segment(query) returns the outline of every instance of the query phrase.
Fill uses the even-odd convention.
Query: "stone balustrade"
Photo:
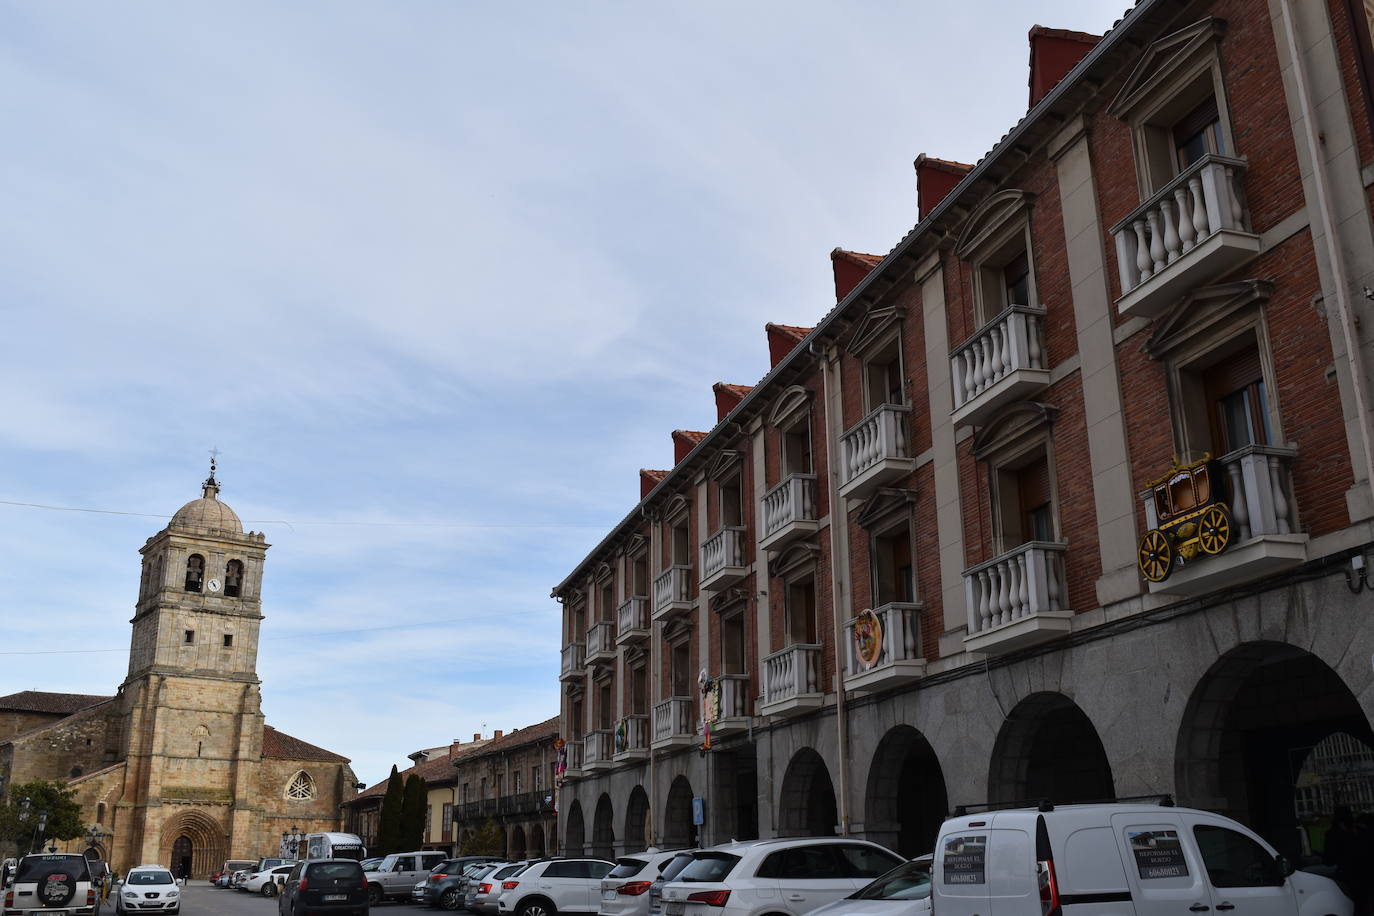
[[[656,621],[679,611],[690,610],[692,606],[691,589],[691,566],[675,565],[669,567],[654,580],[654,599],[653,616]]]
[[[584,643],[576,642],[564,646],[561,651],[560,678],[578,677],[582,675],[585,664]]]
[[[618,725],[615,733],[614,750],[617,757],[623,757],[645,751],[649,748],[649,724],[647,715],[639,714],[631,714],[623,718]]]
[[[848,676],[856,676],[866,672],[892,666],[903,661],[924,661],[920,630],[919,616],[923,606],[917,603],[894,602],[872,609],[881,626],[881,648],[878,656],[872,665],[866,666],[859,660],[853,633],[856,618],[852,618],[845,623],[846,637],[846,668]]]
[[[969,637],[975,637],[1014,623],[1044,614],[1065,614],[1065,595],[1063,561],[1065,544],[1031,541],[964,571]]]
[[[787,476],[775,486],[766,492],[761,502],[762,537],[761,542],[765,548],[780,546],[792,535],[799,535],[816,531],[818,526],[817,491],[816,475],[795,473]]]
[[[668,744],[680,739],[693,740],[697,731],[691,697],[671,697],[655,704],[653,711],[653,740],[655,745]]]
[[[841,436],[841,496],[855,498],[865,497],[882,485],[914,470],[914,460],[910,456],[908,421],[910,406],[883,403]]]
[[[725,587],[738,581],[747,573],[744,558],[744,547],[746,528],[731,526],[721,528],[704,542],[701,549],[702,574],[701,587],[706,590],[714,590]]]
[[[978,423],[1006,403],[1024,398],[1030,391],[1048,385],[1049,377],[1044,341],[1044,307],[1013,305],[977,331],[975,335],[952,352],[951,357],[955,423]]]
[[[806,696],[812,696],[821,694],[819,682],[821,657],[821,646],[817,644],[795,644],[771,654],[763,659],[764,679],[763,704],[769,706]]]
[[[648,601],[646,596],[633,596],[621,604],[617,610],[617,642],[622,644],[648,639],[650,623]]]
[[[597,769],[609,765],[613,762],[614,748],[614,741],[613,732],[608,729],[598,729],[588,733],[584,739],[583,754],[583,769]]]
[[[591,626],[587,632],[586,655],[586,662],[590,664],[613,660],[616,652],[614,633],[614,624],[610,621],[599,621]]]

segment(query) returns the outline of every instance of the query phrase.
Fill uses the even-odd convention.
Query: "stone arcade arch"
[[[689,848],[696,845],[696,829],[692,822],[692,814],[691,807],[693,795],[691,785],[685,776],[678,775],[671,783],[664,812],[663,848]]]
[[[510,856],[513,861],[519,861],[527,858],[527,843],[524,828],[520,825],[515,825],[511,831],[508,846]]]
[[[615,838],[613,826],[613,820],[614,816],[613,807],[609,794],[603,792],[598,800],[594,813],[591,846],[591,855],[605,859],[612,859],[615,854]]]
[[[1176,744],[1175,773],[1179,803],[1221,811],[1251,826],[1285,855],[1295,859],[1302,850],[1297,810],[1298,779],[1315,746],[1330,736],[1344,733],[1368,749],[1374,745],[1374,732],[1355,695],[1338,674],[1318,657],[1287,643],[1259,641],[1242,644],[1223,654],[1203,675],[1188,700]]]
[[[160,835],[160,860],[168,865],[179,876],[182,863],[179,857],[190,856],[190,878],[206,878],[222,864],[228,856],[226,831],[212,816],[200,810],[192,809],[182,811],[170,817],[164,822]]]
[[[995,743],[990,766],[988,789],[990,803],[1001,803],[1046,799],[1059,804],[1114,798],[1114,783],[1110,765],[1098,733],[1086,714],[1069,697],[1053,692],[1039,692],[1026,697],[1009,712]]]
[[[814,749],[807,747],[796,752],[789,763],[783,779],[779,808],[779,835],[784,836],[834,836],[838,817],[833,785],[824,761]]]
[[[545,846],[545,836],[544,829],[542,824],[536,824],[531,829],[529,843],[529,852],[532,857],[539,857],[549,854]]]
[[[622,833],[625,852],[635,852],[645,849],[647,845],[647,819],[649,811],[648,796],[641,785],[637,785],[632,791],[627,802],[624,828]]]
[[[879,743],[870,766],[865,799],[864,832],[866,837],[910,858],[932,851],[938,830],[949,810],[943,773],[932,746],[920,732],[908,725],[898,725],[888,731]]]
[[[568,810],[564,835],[563,854],[570,856],[580,856],[584,854],[583,846],[585,833],[584,820],[580,801],[573,800]]]

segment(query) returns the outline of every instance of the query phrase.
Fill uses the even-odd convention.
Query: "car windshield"
[[[741,856],[720,852],[705,851],[697,853],[695,857],[679,875],[678,880],[686,882],[717,882],[725,879],[740,860]]]
[[[852,895],[849,899],[860,899],[869,900],[878,899],[911,900],[928,898],[931,894],[931,863],[927,860],[923,859],[905,863],[875,880]]]
[[[60,872],[76,882],[89,880],[87,860],[83,856],[69,855],[26,856],[20,861],[16,878],[16,882],[34,882],[45,876]]]
[[[134,871],[129,874],[126,883],[130,885],[164,885],[174,883],[170,871],[158,871]]]

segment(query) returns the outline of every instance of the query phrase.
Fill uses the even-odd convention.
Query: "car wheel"
[[[440,903],[444,909],[452,911],[462,908],[463,899],[456,889],[451,888],[444,891],[440,898]]]
[[[265,897],[271,897],[275,895],[276,891],[276,883],[268,881],[264,883],[260,889],[260,893]]]
[[[381,887],[375,883],[368,886],[368,900],[370,906],[376,906],[381,904],[384,898]]]
[[[550,902],[542,899],[535,899],[521,904],[516,911],[517,916],[557,916],[557,910]]]

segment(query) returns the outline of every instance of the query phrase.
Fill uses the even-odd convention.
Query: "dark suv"
[[[433,869],[428,876],[423,891],[424,901],[429,907],[441,906],[450,910],[456,910],[462,907],[464,889],[463,885],[464,873],[468,866],[478,863],[503,861],[497,857],[483,856],[463,856],[445,860]]]
[[[331,859],[327,860],[311,860],[297,863],[288,875],[278,898],[279,916],[314,916],[318,914],[345,914],[349,916],[367,916],[369,909],[367,880],[359,863],[350,859]]]

